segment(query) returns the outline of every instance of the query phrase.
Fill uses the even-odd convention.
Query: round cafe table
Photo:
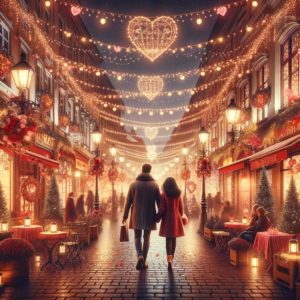
[[[51,265],[55,267],[55,268],[59,268],[63,269],[63,264],[59,261],[59,257],[57,257],[57,259],[54,263],[53,258],[53,252],[57,244],[63,240],[67,239],[67,232],[63,231],[52,232],[44,231],[39,234],[39,240],[41,241],[48,253],[48,261],[44,264],[42,265],[41,270],[42,271],[47,265]]]
[[[38,239],[39,237],[40,231],[41,233],[43,231],[43,227],[40,225],[33,225],[29,226],[19,225],[18,226],[14,226],[12,227],[13,237],[16,238],[21,238],[26,240],[31,243],[32,243]]]
[[[225,222],[224,224],[224,228],[233,230],[242,231],[246,229],[248,226],[249,228],[249,224],[245,224],[241,222]]]

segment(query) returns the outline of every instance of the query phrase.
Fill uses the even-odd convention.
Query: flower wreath
[[[31,202],[35,202],[37,200],[40,193],[39,183],[38,182],[35,178],[31,177],[28,177],[22,182],[21,187],[21,194],[25,201]]]
[[[189,169],[183,169],[181,173],[181,178],[184,180],[189,180],[191,176],[191,173]]]
[[[90,175],[95,175],[102,176],[104,171],[104,160],[99,157],[95,157],[97,158],[93,158],[90,162]]]

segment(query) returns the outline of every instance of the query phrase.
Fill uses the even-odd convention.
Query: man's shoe
[[[144,267],[144,260],[143,256],[139,256],[138,261],[136,267],[137,270],[142,270]]]

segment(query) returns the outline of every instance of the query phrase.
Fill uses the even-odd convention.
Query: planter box
[[[298,262],[300,258],[300,255],[290,255],[286,253],[281,253],[279,254],[275,254],[274,258],[273,275],[273,279],[280,284],[290,289],[294,289],[295,285],[295,281],[297,276],[298,270]]]
[[[29,279],[29,261],[30,260],[26,259],[25,260],[21,260],[9,261],[6,262],[2,261],[0,263],[0,268],[2,275],[2,283],[5,285],[10,286],[14,286],[21,285],[25,283],[28,283]]]
[[[205,227],[204,228],[204,237],[207,241],[212,242],[214,239],[213,233],[213,229],[212,229]]]
[[[247,250],[236,250],[230,249],[230,264],[234,266],[248,265],[248,260],[250,256],[249,255],[249,251]]]

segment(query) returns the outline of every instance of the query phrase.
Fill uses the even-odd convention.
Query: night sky
[[[153,75],[186,71],[199,67],[200,58],[203,54],[203,50],[198,50],[188,54],[184,53],[179,53],[175,55],[164,54],[152,63],[146,58],[141,55],[130,55],[130,62],[124,60],[124,56],[116,53],[112,50],[99,48],[100,52],[104,58],[103,68],[109,70],[124,72]],[[151,16],[151,17],[197,11],[227,3],[229,1],[203,0],[114,0],[101,1],[81,0],[83,6],[100,9],[105,11],[135,15]],[[133,47],[127,35],[127,30],[128,20],[122,22],[116,17],[114,22],[111,17],[107,18],[107,22],[104,26],[99,24],[99,19],[92,15],[91,17],[85,16],[84,20],[88,29],[93,37],[101,41],[126,47]],[[201,26],[197,25],[194,19],[192,22],[189,18],[184,18],[184,22],[177,22],[178,32],[177,40],[171,47],[181,47],[186,45],[199,43],[207,40],[210,34],[215,21],[216,17],[204,19]],[[124,99],[124,103],[129,106],[149,108],[163,108],[188,104],[191,95],[181,96],[174,96],[170,97],[157,97],[151,103],[145,98],[131,100]],[[175,120],[179,121],[184,112],[179,112],[171,116],[150,116],[146,114],[142,116],[135,114],[122,114],[125,118],[147,122],[154,122]],[[190,88],[194,88],[198,77],[194,76],[183,81],[177,80],[165,80],[164,91],[170,91],[178,89]],[[132,78],[124,79],[121,82],[110,78],[115,87],[122,90],[137,91],[137,80]],[[171,134],[172,128],[168,131],[165,129],[160,129],[159,135],[164,135]],[[154,144],[155,142],[144,139],[146,144]],[[136,132],[144,137],[143,129]],[[111,59],[104,59],[109,56]],[[116,61],[111,61],[113,57]],[[163,142],[160,138],[159,143]]]

